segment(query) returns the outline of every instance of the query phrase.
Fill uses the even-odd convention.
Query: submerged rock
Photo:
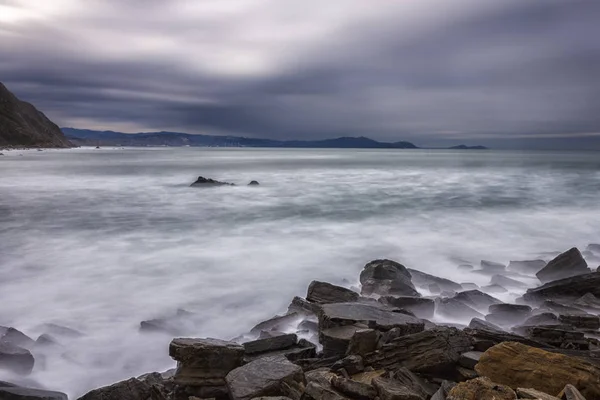
[[[495,274],[504,272],[506,269],[506,265],[496,262],[485,260],[481,260],[480,264],[481,270],[489,273],[493,273]]]
[[[403,265],[391,260],[383,259],[385,260],[375,260],[366,264],[360,275],[360,281],[362,286],[361,293],[368,296],[373,294],[386,295],[392,295],[420,297],[413,284],[411,273]]]
[[[0,343],[8,343],[17,346],[25,348],[29,348],[33,346],[34,340],[20,331],[14,328],[10,327],[6,327],[0,326]]]
[[[574,247],[567,251],[559,255],[552,260],[542,269],[536,274],[538,278],[542,283],[546,283],[579,275],[590,273],[587,263],[578,249]]]
[[[60,392],[43,390],[40,389],[28,388],[10,384],[4,382],[0,382],[0,399],[5,400],[69,400],[66,394]],[[105,400],[111,400],[110,398]]]
[[[484,316],[473,308],[462,302],[454,298],[448,298],[442,299],[438,298],[436,301],[436,308],[438,313],[446,317],[455,319],[464,320],[469,320],[475,317],[479,318],[483,318]]]
[[[408,270],[412,277],[412,282],[417,285],[422,286],[434,284],[438,285],[442,291],[449,291],[454,292],[462,290],[462,286],[458,283],[448,279],[442,278],[422,272],[418,270],[409,268]]]
[[[467,290],[456,294],[453,298],[466,304],[469,306],[479,310],[483,310],[487,311],[491,305],[502,304],[502,301],[479,290]]]
[[[485,318],[486,320],[497,325],[515,325],[524,322],[531,314],[532,310],[530,306],[513,304],[494,304],[489,307],[489,313]]]
[[[428,319],[434,317],[435,304],[434,300],[420,297],[400,296],[383,296],[379,298],[379,302],[395,307],[407,310],[413,312],[418,317]]]
[[[494,285],[492,284],[498,285],[503,287],[522,288],[527,288],[528,286],[527,284],[505,276],[496,274],[497,275],[493,275],[490,281],[490,284]]]
[[[217,181],[212,179],[199,176],[197,180],[189,186],[194,187],[206,187],[225,186],[235,186],[234,184],[226,182]]]
[[[260,185],[258,181],[254,180],[253,180],[247,185],[250,186],[256,186]]]
[[[33,356],[29,350],[20,347],[7,342],[5,343],[0,343],[0,369],[5,369],[17,374],[23,375],[31,373],[35,361]]]
[[[547,263],[543,260],[527,260],[523,261],[510,261],[510,262],[507,268],[510,271],[515,271],[522,272],[528,274],[535,274],[545,267]]]

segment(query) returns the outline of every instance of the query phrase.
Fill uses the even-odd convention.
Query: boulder
[[[319,341],[323,347],[323,354],[325,357],[338,356],[344,356],[348,351],[349,345],[356,332],[366,329],[364,327],[353,325],[344,325],[342,326],[335,326],[331,328],[321,329],[319,333]]]
[[[586,309],[590,310],[590,309],[596,312],[600,312],[600,299],[590,293],[586,293],[586,294],[582,296],[573,302],[573,306],[586,310]]]
[[[584,396],[572,385],[571,384],[567,384],[563,390],[559,393],[558,398],[561,400],[586,400]]]
[[[207,187],[226,186],[235,186],[234,184],[226,182],[223,182],[200,176],[199,176],[197,180],[189,186],[194,187]]]
[[[14,373],[22,375],[31,373],[35,361],[33,356],[29,350],[20,347],[7,342],[0,342],[0,369],[8,370]]]
[[[541,299],[570,299],[575,300],[588,293],[600,298],[600,273],[595,272],[593,273],[583,274],[572,277],[549,282],[539,287],[527,290],[523,297],[526,301],[535,301]]]
[[[443,380],[445,381],[442,381],[441,385],[437,392],[432,396],[430,400],[446,400],[447,396],[450,391],[456,384],[455,382],[449,381]]]
[[[295,364],[301,366],[302,370],[306,372],[316,370],[322,368],[330,369],[336,362],[340,360],[340,356],[324,357],[321,353],[319,357],[314,356],[311,358],[307,358],[299,359],[292,361]]]
[[[362,357],[359,355],[350,355],[336,362],[330,367],[331,371],[338,371],[343,369],[350,375],[354,375],[364,371],[364,365]]]
[[[506,288],[506,287],[511,288],[520,288],[524,289],[528,287],[528,285],[524,283],[508,277],[502,275],[496,274],[491,277],[490,284],[494,285],[499,285]]]
[[[252,182],[249,182],[248,186],[256,186],[260,185],[258,181],[254,180],[250,181]]]
[[[334,389],[331,382],[336,375],[324,369],[307,372],[305,376],[307,384],[303,397],[303,400],[351,400]]]
[[[288,311],[286,316],[292,315],[309,314],[315,314],[315,315],[319,313],[321,308],[319,304],[313,303],[306,300],[300,297],[295,296],[292,301],[288,307]]]
[[[61,325],[53,323],[46,323],[41,326],[44,332],[52,335],[57,337],[68,338],[78,338],[84,336],[83,333],[75,329]]]
[[[24,348],[29,349],[34,345],[34,341],[29,337],[20,331],[12,327],[8,327],[0,326],[0,343],[7,343]]]
[[[540,309],[543,310],[549,310],[554,312],[566,314],[566,313],[575,314],[587,314],[586,312],[578,308],[571,306],[567,306],[558,302],[550,300],[546,300],[541,304]]]
[[[403,309],[410,311],[420,318],[427,318],[425,319],[433,318],[435,308],[435,304],[434,300],[420,297],[400,296],[383,296],[379,298],[380,302],[387,305]]]
[[[528,388],[517,388],[516,391],[519,399],[524,399],[547,400],[559,400],[554,396],[548,394],[534,389]]]
[[[483,318],[484,316],[473,308],[460,301],[453,298],[437,298],[435,302],[437,311],[439,314],[448,318],[462,320],[469,320],[475,317],[479,318]]]
[[[286,349],[291,347],[297,344],[298,339],[296,334],[283,334],[247,342],[246,341],[243,345],[246,354],[248,355],[268,352],[276,350]]]
[[[331,382],[332,386],[340,392],[354,399],[361,400],[372,400],[377,396],[377,392],[375,388],[371,385],[340,377],[336,376],[333,376]]]
[[[503,302],[496,298],[480,291],[481,290],[469,290],[463,291],[454,295],[454,299],[462,302],[475,309],[480,310],[487,312],[487,311],[491,305],[502,304]]]
[[[43,390],[30,388],[21,387],[14,385],[9,386],[5,384],[0,384],[0,399],[5,400],[69,400],[66,394],[60,392]]]
[[[145,320],[140,322],[139,331],[143,333],[164,333],[173,336],[182,334],[184,331],[183,327],[179,324],[174,319],[160,318]]]
[[[580,359],[550,352],[540,349],[513,342],[505,342],[497,345],[487,350],[481,357],[475,368],[479,375],[488,377],[495,382],[509,386],[513,388],[525,387],[552,393],[559,393],[568,384],[574,384],[583,395],[590,398],[600,398],[600,368]]]
[[[259,358],[265,357],[282,356],[290,361],[294,362],[301,359],[312,358],[316,356],[316,345],[305,339],[298,339],[298,343],[290,347],[256,353],[248,354],[244,355],[244,362],[247,363]]]
[[[362,286],[361,293],[368,296],[372,294],[387,295],[412,296],[419,297],[420,295],[416,290],[412,282],[411,273],[402,265],[391,260],[375,260],[366,264],[360,275],[360,281]]]
[[[489,306],[489,314],[485,316],[485,320],[498,325],[505,326],[516,325],[523,322],[531,315],[532,309],[530,306],[513,304],[497,304]]]
[[[458,362],[462,367],[470,369],[474,369],[480,358],[483,353],[484,352],[474,351],[468,351],[468,352],[461,354],[459,358]]]
[[[319,327],[321,330],[335,327],[360,323],[365,325],[373,329],[384,330],[388,330],[395,327],[403,329],[408,334],[422,331],[424,328],[424,322],[417,318],[405,314],[394,312],[378,303],[368,304],[349,302],[351,303],[338,303],[324,304],[319,315]]]
[[[91,391],[82,396],[77,400],[138,400],[151,398],[152,390],[152,386],[146,382],[144,382],[135,378],[130,378],[130,379],[113,384],[109,386],[99,388]]]
[[[376,390],[380,399],[381,400],[426,400],[426,398],[415,392],[400,382],[389,378],[378,377],[373,379],[372,383]]]
[[[567,251],[559,255],[549,262],[546,266],[536,273],[536,275],[541,282],[545,284],[546,283],[579,275],[590,273],[587,263],[578,249],[574,247]]]
[[[510,400],[517,399],[515,392],[508,386],[492,382],[488,377],[480,377],[469,381],[459,383],[448,392],[447,400],[482,400],[487,399],[492,400]]]
[[[352,302],[359,300],[359,294],[351,290],[325,282],[316,281],[312,281],[308,288],[306,299],[310,302],[324,304],[329,303]]]
[[[387,371],[383,370],[384,369],[380,369],[378,370],[372,370],[353,375],[351,378],[356,381],[368,384],[372,384],[373,379],[377,378],[378,377],[382,377],[387,374]]]
[[[585,350],[589,350],[589,343],[585,340],[584,333],[572,330],[567,326],[537,326],[533,327],[526,328],[527,336],[540,342],[546,343],[552,346],[559,348]]]
[[[412,282],[418,286],[422,286],[434,284],[438,285],[442,291],[447,291],[454,292],[462,290],[462,286],[458,283],[448,279],[442,278],[432,275],[413,269],[408,269],[412,277]]]
[[[297,327],[300,322],[306,317],[307,312],[292,312],[285,315],[280,316],[276,316],[269,319],[261,322],[254,326],[249,332],[254,335],[259,335],[263,331],[278,331],[282,332],[287,330],[290,327]],[[320,306],[316,305],[318,306],[317,310],[320,310]]]
[[[401,367],[393,371],[393,378],[422,397],[428,399],[432,397],[438,390],[438,386],[430,383],[426,381],[412,372],[406,368]]]
[[[504,333],[505,331],[501,328],[498,326],[487,321],[483,320],[479,318],[473,318],[469,324],[468,328],[475,329],[480,329],[487,330],[493,332]]]
[[[350,354],[363,356],[376,350],[379,340],[381,335],[379,331],[372,329],[358,329],[354,334],[350,340],[348,345],[346,354]]]
[[[255,397],[266,396],[286,396],[293,400],[299,400],[305,388],[305,379],[303,371],[299,366],[292,363],[283,357],[264,357],[256,360],[235,369],[228,373],[226,377],[227,386],[231,400],[249,400]]]
[[[535,274],[539,271],[546,266],[546,262],[543,260],[527,260],[523,261],[510,261],[510,262],[507,268],[510,271],[516,271],[528,274]]]
[[[595,315],[565,314],[561,314],[558,319],[561,323],[569,325],[578,328],[583,329],[596,330],[600,329],[600,317]]]
[[[429,286],[428,284],[426,288],[433,294],[437,294],[441,293],[442,290],[438,284],[430,284]]]
[[[491,331],[484,329],[477,329],[465,328],[464,332],[473,339],[474,347],[476,351],[485,351],[497,344],[505,342],[516,342],[525,344],[533,347],[544,348],[550,347],[548,344],[528,338],[519,335],[508,333]]]
[[[529,326],[550,325],[554,325],[558,324],[558,317],[553,313],[547,312],[543,312],[532,316],[525,320],[522,324],[524,326]]]
[[[506,265],[505,265],[501,263],[484,260],[481,260],[480,265],[481,270],[489,273],[493,273],[495,274],[504,272],[506,269]]]

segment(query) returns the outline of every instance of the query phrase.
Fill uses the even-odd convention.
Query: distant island
[[[63,132],[72,143],[82,146],[131,146],[135,147],[158,146],[179,147],[183,146],[198,147],[251,147],[274,148],[354,148],[377,149],[419,149],[413,143],[405,141],[391,142],[381,142],[365,137],[341,137],[332,139],[316,140],[278,140],[259,138],[252,138],[237,136],[226,136],[195,134],[162,131],[158,132],[126,133],[111,131],[103,131],[69,128],[62,128]],[[468,146],[462,145],[453,147],[450,149],[483,149],[483,146]]]
[[[461,145],[453,146],[448,149],[463,150],[487,150],[488,148],[484,146],[479,145],[475,146],[468,146],[463,144]]]

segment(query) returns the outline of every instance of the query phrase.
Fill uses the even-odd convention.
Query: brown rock
[[[520,400],[521,399],[525,399],[546,400],[558,400],[558,398],[537,390],[529,388],[516,388],[516,392]]]
[[[415,392],[400,382],[392,379],[379,377],[372,380],[372,384],[376,389],[380,399],[383,400],[426,400],[426,398]]]
[[[559,399],[564,400],[586,400],[584,396],[572,385],[568,383],[558,396]]]
[[[334,376],[331,381],[333,387],[342,393],[354,399],[361,400],[369,400],[373,399],[377,396],[377,392],[374,387],[368,384],[363,383],[348,379],[342,378],[343,377]]]
[[[488,377],[481,377],[457,384],[449,393],[446,400],[512,400],[517,398],[515,392],[510,387],[492,382]]]

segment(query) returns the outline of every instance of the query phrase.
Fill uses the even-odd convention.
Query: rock
[[[354,375],[364,371],[364,365],[362,357],[359,355],[350,355],[335,362],[331,367],[331,371],[338,371],[343,369],[350,375]]]
[[[474,268],[474,266],[470,264],[459,264],[457,268],[459,271],[468,272],[472,271]]]
[[[427,399],[434,395],[438,391],[438,386],[433,384],[429,383],[412,372],[406,368],[401,367],[397,369],[393,372],[393,378],[423,398]]]
[[[561,323],[565,324],[570,325],[576,328],[595,330],[600,329],[600,317],[593,315],[581,315],[565,314],[561,314],[558,319]]]
[[[20,387],[15,385],[9,386],[0,385],[0,399],[5,400],[69,400],[66,394],[59,392],[28,388]]]
[[[54,346],[59,344],[51,335],[47,334],[42,334],[36,339],[35,344],[36,346],[40,346],[45,347]]]
[[[501,273],[505,271],[507,267],[503,264],[495,262],[485,260],[481,260],[480,266],[482,270],[491,273]]]
[[[413,269],[408,269],[412,277],[412,282],[417,285],[427,285],[436,284],[440,287],[442,291],[450,291],[454,292],[462,290],[462,286],[458,283],[455,282],[448,279],[442,278],[432,275]]]
[[[378,393],[380,400],[425,400],[427,399],[405,386],[400,382],[395,380],[381,377],[378,377],[373,379],[372,383]]]
[[[300,322],[306,317],[306,313],[297,312],[293,312],[282,316],[276,316],[267,320],[261,322],[254,326],[249,332],[254,335],[259,335],[261,331],[285,331],[292,326],[297,327]],[[320,306],[318,309],[320,310]]]
[[[92,390],[81,397],[77,400],[137,400],[150,398],[152,391],[152,385],[134,378],[130,378],[130,379],[116,383],[112,385]]]
[[[143,333],[163,333],[171,335],[177,335],[182,334],[184,330],[179,326],[171,320],[160,318],[155,319],[140,321],[139,331]]]
[[[288,307],[288,312],[286,316],[292,315],[309,314],[318,314],[322,307],[318,304],[312,303],[300,297],[295,296],[292,301]]]
[[[336,376],[334,376],[331,381],[332,386],[339,391],[344,394],[354,399],[361,400],[369,400],[373,399],[377,396],[377,392],[373,386],[367,384]]]
[[[309,382],[306,387],[303,397],[303,400],[350,400],[349,398],[337,392],[329,385],[324,385],[317,382]]]
[[[250,186],[256,186],[260,185],[258,181],[254,180],[253,180],[247,185]]]
[[[424,318],[428,319],[434,317],[435,302],[431,299],[419,297],[399,296],[383,296],[378,299],[381,303],[410,311],[420,318]]]
[[[498,325],[508,326],[520,324],[526,320],[531,314],[532,310],[530,306],[513,304],[497,304],[489,306],[489,310],[490,314],[486,315],[485,320]]]
[[[473,308],[472,308],[461,301],[457,300],[454,298],[447,298],[443,299],[437,298],[435,302],[436,302],[436,308],[438,313],[446,317],[454,319],[463,320],[469,320],[475,317],[479,318],[483,318],[484,316]]]
[[[571,384],[567,384],[563,390],[559,393],[558,398],[562,400],[586,400],[584,396],[572,385]]]
[[[482,400],[486,399],[493,400],[508,400],[517,399],[515,392],[510,387],[492,382],[488,377],[481,377],[464,382],[461,382],[451,389],[446,400]]]
[[[319,333],[319,341],[323,347],[323,354],[326,358],[334,355],[343,356],[347,354],[350,342],[356,332],[364,329],[364,327],[353,325],[344,325],[325,329],[321,329]]]
[[[408,334],[422,331],[425,323],[417,318],[391,311],[376,303],[372,304],[352,303],[333,303],[323,305],[319,318],[319,326],[321,330],[339,326],[350,325],[358,323],[364,324],[373,329],[386,330],[396,327],[403,329]]]
[[[470,351],[460,355],[458,362],[461,366],[465,368],[474,369],[480,358],[483,353],[483,352],[474,351]]]
[[[24,348],[29,349],[34,345],[34,341],[29,337],[20,331],[12,327],[8,327],[0,326],[0,343],[7,343]]]
[[[0,369],[4,369],[22,375],[31,373],[34,365],[34,357],[28,350],[12,344],[8,342],[0,343]]]
[[[575,384],[584,396],[591,398],[600,398],[600,368],[580,359],[550,352],[540,349],[527,346],[519,343],[508,342],[496,345],[485,352],[481,357],[479,362],[475,368],[479,375],[488,377],[494,381],[514,388],[525,387],[552,393],[559,393],[568,383]]]
[[[365,356],[365,365],[369,365],[376,369],[405,367],[416,373],[420,373],[436,377],[452,375],[453,369],[461,354],[471,349],[472,339],[463,332],[455,328],[439,327],[433,329],[414,334],[399,337],[384,345],[378,350]]]
[[[360,275],[360,280],[362,287],[360,293],[367,296],[372,294],[387,295],[412,296],[419,297],[420,295],[416,290],[412,282],[412,278],[410,272],[402,265],[391,260],[375,260],[366,264]]]
[[[516,342],[525,344],[529,346],[541,348],[546,348],[550,347],[548,344],[528,338],[519,335],[508,333],[496,332],[483,329],[475,329],[467,328],[463,330],[468,336],[472,337],[475,350],[480,351],[485,351],[497,344],[505,342]]]
[[[227,386],[231,400],[248,400],[255,397],[266,396],[286,396],[293,400],[299,400],[305,388],[305,378],[301,368],[282,357],[264,357],[256,360],[235,369],[228,373],[226,377]]]
[[[316,346],[312,343],[305,339],[300,339],[297,344],[287,348],[258,353],[248,354],[244,355],[244,362],[247,363],[259,358],[265,357],[282,356],[292,362],[302,359],[312,358],[316,356]]]
[[[456,294],[453,298],[462,302],[475,309],[480,310],[487,312],[490,306],[497,304],[502,304],[503,302],[496,298],[478,290],[467,290]]]
[[[490,284],[495,285],[493,284],[497,285],[507,288],[505,287],[514,288],[527,288],[528,286],[527,284],[505,276],[496,274],[491,277]]]
[[[557,326],[535,326],[527,329],[528,336],[538,341],[549,344],[549,345],[560,348],[587,350],[589,349],[589,343],[584,338],[584,332],[572,331],[569,327]]]
[[[209,178],[205,178],[201,176],[199,176],[197,180],[189,186],[194,187],[205,187],[226,186],[235,186],[234,184],[226,182],[217,181]]]
[[[579,250],[575,247],[559,255],[552,260],[542,269],[536,274],[539,280],[544,284],[550,282],[575,276],[589,273],[588,265]]]
[[[427,285],[427,288],[431,293],[436,294],[441,293],[442,290],[438,284],[429,284],[431,285]]]
[[[480,376],[472,369],[466,368],[459,365],[459,366],[456,367],[456,379],[458,382],[462,382],[474,379]]]
[[[340,356],[334,356],[330,357],[322,357],[316,358],[318,357],[299,359],[292,361],[295,364],[300,366],[305,372],[312,371],[317,369],[324,368],[328,369],[332,367],[336,362],[340,360]]]
[[[450,391],[456,384],[455,382],[447,381],[443,381],[440,387],[436,393],[432,396],[430,400],[446,400],[447,396]]]
[[[549,325],[554,325],[558,324],[558,317],[553,313],[548,312],[544,312],[539,314],[531,316],[522,323],[523,326],[528,326]]]
[[[525,399],[548,400],[557,400],[559,399],[546,393],[534,389],[528,388],[517,388],[516,391],[519,399]]]
[[[78,330],[74,329],[64,326],[52,323],[45,323],[42,327],[45,332],[50,334],[54,336],[68,338],[78,338],[84,336],[84,334]]]
[[[526,301],[535,301],[541,299],[576,299],[588,293],[600,298],[600,273],[595,272],[593,273],[584,274],[547,283],[537,288],[529,289],[523,296]]]
[[[572,303],[574,306],[583,309],[591,309],[597,312],[600,312],[600,299],[590,293],[587,293]]]
[[[377,330],[371,329],[358,329],[354,334],[350,340],[347,349],[347,354],[351,354],[363,356],[376,350],[381,334]]]
[[[546,262],[543,260],[528,260],[524,261],[510,261],[507,269],[510,271],[515,271],[522,272],[528,274],[535,274],[539,271],[546,266]]]
[[[382,369],[378,369],[380,370],[375,370],[367,371],[357,374],[353,375],[351,378],[356,381],[368,384],[372,384],[372,380],[378,377],[381,377],[387,374],[387,371],[386,371]]]
[[[469,324],[469,328],[474,329],[482,329],[494,332],[502,333],[506,332],[504,330],[496,325],[484,320],[477,318],[473,318]]]
[[[316,281],[312,281],[309,286],[306,298],[310,302],[323,304],[330,303],[353,302],[359,300],[359,294],[351,290],[325,282]]]
[[[495,284],[491,285],[483,286],[481,289],[491,293],[506,293],[507,291],[507,289],[502,286],[497,284]]]
[[[251,354],[262,353],[277,350],[286,349],[291,347],[297,344],[298,339],[296,334],[284,334],[280,335],[271,337],[247,342],[243,344],[245,352],[245,354]]]
[[[575,307],[563,305],[563,304],[550,300],[545,300],[540,307],[540,309],[550,310],[559,313],[564,313],[579,314],[583,315],[588,314],[582,310]]]

